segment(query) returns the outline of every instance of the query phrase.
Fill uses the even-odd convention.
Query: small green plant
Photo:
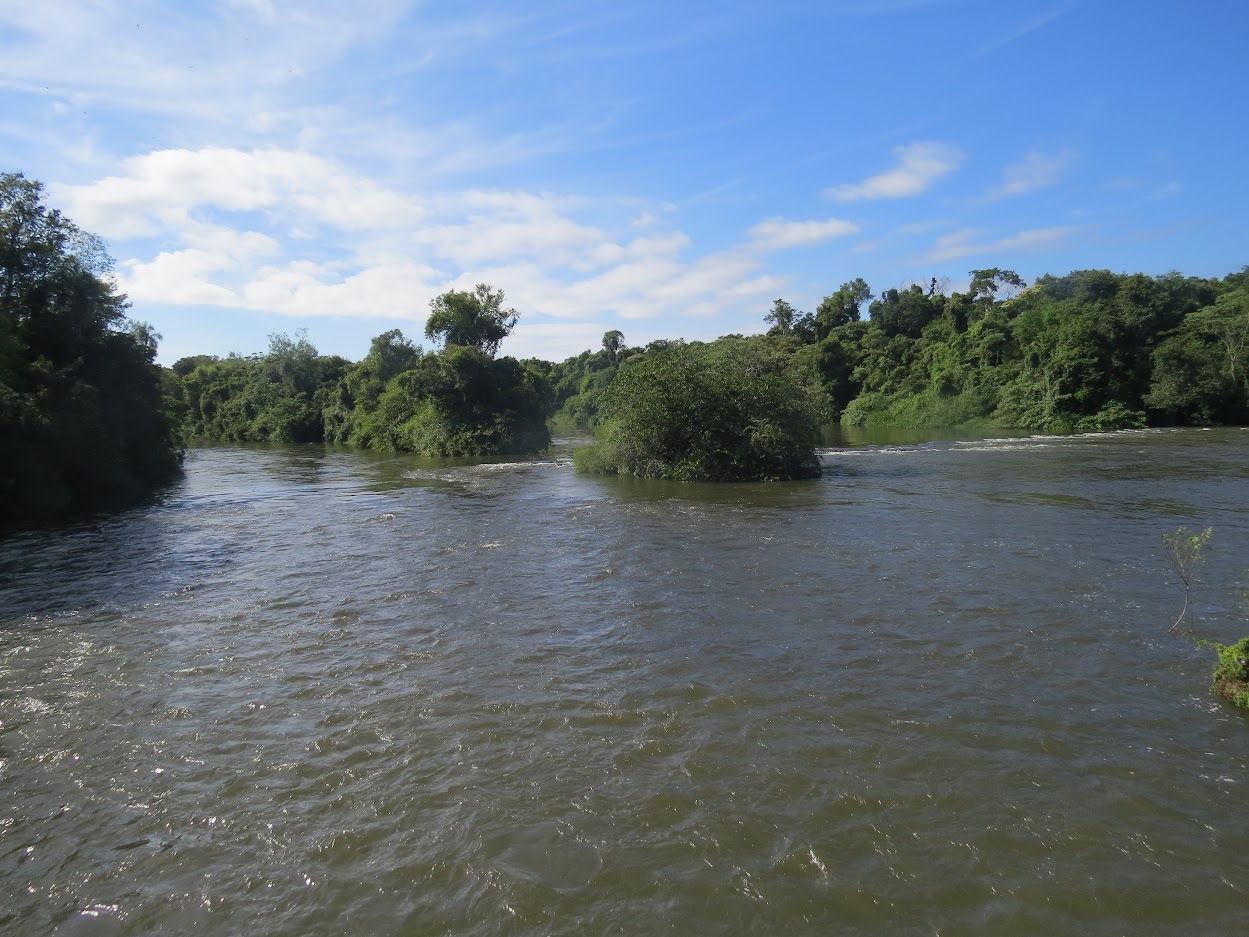
[[[1213,673],[1213,689],[1223,698],[1242,708],[1249,709],[1249,637],[1245,637],[1234,644],[1224,645],[1212,642],[1200,642],[1204,646],[1212,647],[1216,652],[1219,659]]]
[[[1162,539],[1172,564],[1181,581],[1181,586],[1184,592],[1184,604],[1178,617],[1168,632],[1173,633],[1185,619],[1190,601],[1193,576],[1196,568],[1204,559],[1212,533],[1212,528],[1208,528],[1203,532],[1191,534],[1186,527],[1179,527],[1175,531],[1163,534]]]

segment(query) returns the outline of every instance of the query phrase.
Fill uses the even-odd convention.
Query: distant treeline
[[[1002,426],[1053,432],[1087,431],[1158,425],[1249,423],[1249,268],[1220,279],[1078,271],[1062,277],[1044,276],[1028,287],[1012,270],[973,270],[967,292],[945,292],[936,280],[874,295],[862,278],[844,284],[807,314],[778,299],[764,318],[771,327],[765,336],[727,336],[712,343],[688,343],[695,348],[733,343],[735,361],[747,346],[783,367],[822,421],[895,426]],[[451,292],[436,299],[426,335],[443,343],[440,351],[425,351],[394,330],[377,337],[362,362],[321,355],[304,339],[273,335],[267,355],[192,358],[175,362],[166,405],[188,440],[321,441],[437,455],[532,452],[549,443],[547,428],[593,430],[600,422],[600,402],[619,374],[687,343],[663,340],[628,348],[620,331],[607,331],[599,348],[559,362],[494,357],[499,343],[516,322],[516,313],[502,308],[503,293],[482,285],[474,293]]]
[[[766,316],[770,346],[791,356],[793,366],[822,388],[825,418],[843,423],[906,427],[1001,426],[1052,432],[1092,431],[1151,425],[1243,424],[1249,421],[1249,269],[1220,278],[1115,274],[1105,270],[1077,271],[1062,277],[1044,276],[1028,287],[1015,272],[996,268],[972,271],[968,291],[947,293],[936,280],[875,295],[862,278],[844,284],[809,314],[778,298]],[[622,365],[671,343],[657,342],[644,349],[622,349],[619,333],[608,333],[603,348],[556,365],[542,365],[556,392],[556,424],[594,426],[599,399]]]

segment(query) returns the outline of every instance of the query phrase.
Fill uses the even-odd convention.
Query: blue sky
[[[304,330],[321,351],[359,359],[373,336],[394,327],[419,340],[431,296],[484,281],[503,289],[522,317],[504,352],[558,360],[597,345],[605,330],[620,328],[629,343],[758,332],[775,297],[808,311],[843,282],[861,276],[877,291],[935,276],[960,289],[970,269],[1000,265],[1031,278],[1083,268],[1220,276],[1249,265],[1249,75],[1244,64],[1249,2],[1148,0],[825,0],[821,2],[404,2],[0,0],[0,168],[44,181],[51,204],[107,241],[134,315],[164,335],[160,358],[264,351],[269,333]]]

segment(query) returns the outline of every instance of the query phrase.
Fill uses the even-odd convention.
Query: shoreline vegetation
[[[819,473],[814,453],[820,425],[978,430],[1011,429],[1060,434],[1147,427],[1249,423],[1249,271],[1248,267],[1220,279],[1083,270],[1026,284],[1015,272],[998,268],[973,270],[967,292],[949,291],[936,280],[875,294],[862,278],[845,283],[809,314],[778,298],[764,317],[769,330],[763,335],[727,335],[710,342],[661,340],[630,348],[619,330],[605,333],[601,347],[560,362],[494,357],[499,343],[515,325],[519,315],[502,307],[503,292],[486,286],[436,297],[425,335],[442,346],[429,352],[394,330],[377,337],[361,363],[319,354],[304,337],[273,336],[265,355],[183,358],[165,378],[166,407],[187,441],[321,441],[435,456],[533,453],[549,444],[550,432],[594,434],[595,442],[575,457],[581,471],[712,481],[800,479]]]
[[[273,336],[264,355],[186,356],[167,368],[154,365],[158,334],[125,316],[130,303],[116,289],[104,245],[45,205],[40,184],[6,173],[0,179],[0,435],[7,455],[0,466],[0,529],[64,519],[141,500],[178,475],[182,447],[197,442],[322,442],[433,456],[528,454],[545,450],[554,432],[592,432],[596,441],[575,455],[582,471],[710,481],[795,479],[818,475],[817,445],[820,425],[980,430],[1013,429],[1059,434],[1157,426],[1249,423],[1249,266],[1220,279],[1086,270],[1026,282],[1010,269],[973,269],[967,291],[953,291],[936,279],[876,294],[863,278],[846,282],[807,313],[778,298],[764,316],[765,335],[727,335],[710,342],[665,340],[630,348],[619,330],[607,331],[599,348],[558,362],[496,355],[520,317],[490,285],[434,298],[425,330],[429,351],[394,329],[376,337],[361,362],[320,354],[303,333]]]
[[[68,520],[141,502],[181,472],[181,447],[164,407],[163,371],[154,364],[158,337],[147,324],[127,319],[127,298],[116,290],[110,260],[101,241],[45,205],[41,185],[18,174],[0,174],[0,531]]]

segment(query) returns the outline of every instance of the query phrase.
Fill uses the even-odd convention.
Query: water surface
[[[1210,653],[1166,632],[1183,602],[1158,538],[1179,525],[1216,530],[1194,597],[1200,633],[1227,642],[1249,632],[1236,591],[1249,555],[1249,432],[1181,430],[1075,437],[913,442],[828,449],[823,479],[780,485],[707,486],[579,476],[562,456],[522,463],[455,464],[315,447],[201,449],[189,453],[187,479],[160,504],[110,519],[0,541],[0,933],[17,935],[646,934],[1222,934],[1249,928],[1249,718],[1209,696]]]

